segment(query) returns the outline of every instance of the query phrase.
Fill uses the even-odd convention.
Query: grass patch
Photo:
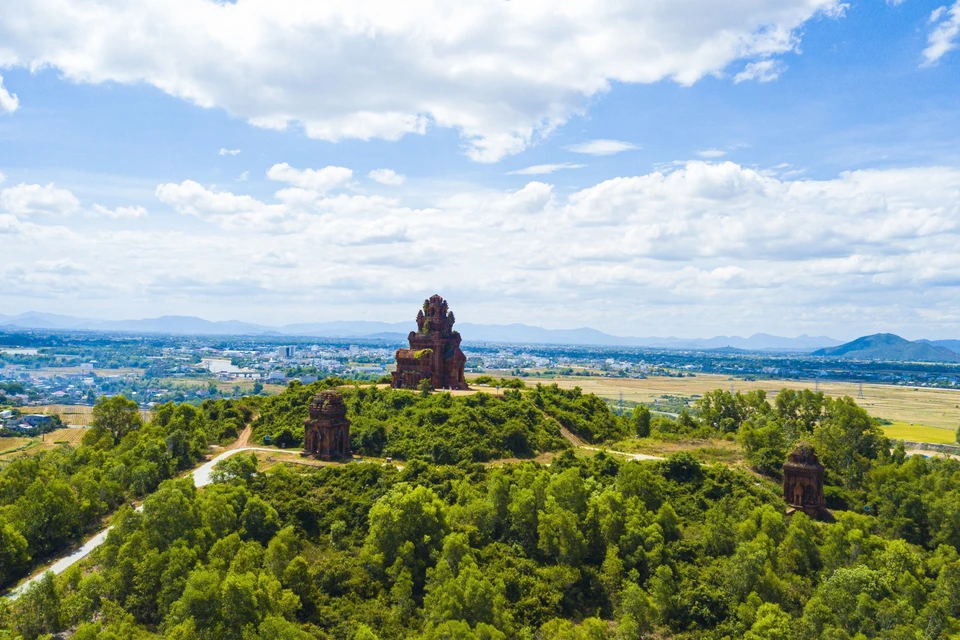
[[[665,457],[681,451],[690,453],[702,463],[709,464],[717,463],[732,464],[740,464],[743,460],[743,454],[740,445],[733,441],[716,439],[704,440],[671,440],[656,438],[629,438],[609,445],[608,449],[632,453],[637,453]]]

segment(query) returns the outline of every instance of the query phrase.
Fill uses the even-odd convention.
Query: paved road
[[[39,579],[49,570],[58,575],[87,556],[105,541],[109,531],[113,527],[107,527],[85,542],[81,548],[69,555],[62,558],[51,565],[39,571],[18,587],[12,590],[9,595],[11,600],[18,598],[31,584]],[[224,452],[190,472],[196,486],[201,487],[208,485],[212,482],[213,467],[220,461],[238,453],[249,451],[262,451],[279,454],[282,450],[257,447],[241,447]],[[142,509],[142,505],[136,508],[138,511]]]

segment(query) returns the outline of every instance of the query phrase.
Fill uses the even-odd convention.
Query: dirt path
[[[582,445],[580,448],[587,450],[602,452],[615,455],[623,456],[633,460],[663,460],[666,459],[662,457],[639,453],[631,453],[608,449],[599,448],[590,446]]]
[[[562,435],[576,448],[587,448],[585,443],[581,440],[574,434],[566,428],[560,425],[560,430]]]
[[[243,431],[239,435],[236,441],[227,448],[229,450],[246,447],[249,443],[252,432],[252,425],[247,424]]]

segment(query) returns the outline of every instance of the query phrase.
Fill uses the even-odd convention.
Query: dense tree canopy
[[[341,380],[330,379],[306,386],[294,382],[283,394],[260,401],[260,414],[254,425],[255,435],[261,439],[268,435],[272,442],[292,446],[300,446],[311,400],[318,390],[335,386],[343,395],[351,425],[351,449],[358,455],[390,456],[400,459],[420,459],[442,464],[450,464],[462,461],[483,461],[507,457],[527,457],[568,446],[560,434],[558,424],[519,391],[509,390],[498,396],[483,392],[467,396],[454,396],[448,393],[419,394],[408,391],[378,388],[374,386],[345,386]]]
[[[94,409],[94,427],[84,436],[83,445],[75,449],[62,445],[50,451],[16,458],[0,469],[0,590],[28,572],[30,567],[71,544],[125,501],[144,497],[156,489],[159,483],[196,464],[206,454],[208,443],[233,435],[245,419],[243,408],[230,401],[207,402],[200,406],[167,404],[158,408],[152,421],[144,426],[135,404],[122,396],[99,400]]]
[[[120,438],[102,437],[74,452],[62,450],[23,459],[18,473],[0,472],[0,568],[36,553],[44,533],[83,525],[84,497],[111,485],[76,483],[79,476],[122,480],[115,505],[132,495],[134,470],[153,463],[159,470],[140,511],[120,505],[107,540],[90,558],[56,578],[46,577],[15,602],[0,605],[0,630],[29,640],[70,630],[73,638],[326,639],[507,639],[745,638],[760,639],[951,638],[960,631],[960,460],[910,457],[883,438],[875,422],[848,398],[832,399],[814,393],[782,394],[771,404],[764,395],[714,392],[675,419],[638,409],[623,419],[591,395],[547,387],[465,397],[392,391],[368,386],[343,388],[355,432],[354,446],[405,459],[400,467],[359,461],[317,468],[295,465],[260,466],[256,457],[240,453],[218,467],[214,484],[198,491],[189,480],[173,479],[173,470],[196,459],[196,447],[232,429],[229,409],[164,407],[150,423]],[[738,439],[752,468],[702,465],[686,452],[661,461],[631,462],[601,453],[578,457],[558,436],[559,424],[586,439],[621,438],[648,420],[652,436],[699,434]],[[813,443],[825,465],[834,522],[814,522],[800,512],[786,518],[777,473],[789,448],[801,440]],[[259,400],[258,434],[296,439],[311,396],[319,387],[292,386],[281,396]],[[506,426],[514,422],[530,443],[541,437],[558,452],[547,466],[534,461],[479,463],[513,453]],[[44,507],[30,517],[15,504],[27,492]]]

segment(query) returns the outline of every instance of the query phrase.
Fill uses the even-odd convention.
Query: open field
[[[665,457],[678,452],[684,451],[690,453],[702,463],[707,464],[720,463],[732,465],[739,465],[743,463],[743,453],[739,444],[731,440],[682,440],[678,441],[653,438],[629,438],[615,443],[609,446],[610,450],[659,456]]]
[[[91,425],[93,412],[93,407],[84,405],[71,405],[54,404],[22,408],[26,412],[50,415],[56,414],[60,416],[64,424],[78,426],[86,427]],[[141,410],[141,416],[145,422],[150,419],[150,412],[147,410]]]
[[[86,428],[61,428],[44,435],[43,440],[43,446],[51,448],[60,444],[68,444],[74,447],[80,446],[83,436],[90,430]]]
[[[28,411],[42,414],[51,415],[55,414],[60,416],[64,424],[82,426],[89,426],[92,419],[92,406],[76,405],[67,405],[56,404],[42,406],[30,407]]]
[[[897,421],[890,425],[883,425],[884,434],[891,438],[920,442],[926,442],[940,444],[957,444],[955,431],[922,425]]]
[[[850,395],[873,416],[893,421],[894,425],[884,428],[891,437],[930,442],[954,442],[956,429],[960,426],[960,390],[886,385],[863,384],[864,398],[857,398],[859,385],[854,383],[820,382],[819,389],[830,396]],[[781,388],[814,389],[814,381],[780,380],[747,381],[726,376],[704,374],[685,378],[654,377],[643,379],[608,378],[581,378],[563,377],[541,380],[547,384],[553,382],[564,388],[580,386],[583,390],[616,402],[622,392],[624,401],[629,403],[648,402],[665,395],[680,396],[690,398],[718,388],[744,392],[756,389],[765,389],[771,402]]]
[[[0,438],[0,455],[4,452],[19,448],[35,440],[34,438],[8,437]]]

